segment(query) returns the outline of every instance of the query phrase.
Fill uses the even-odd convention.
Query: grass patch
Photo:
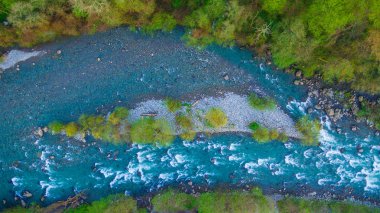
[[[228,122],[228,119],[226,115],[221,109],[217,108],[211,108],[206,114],[205,118],[208,125],[214,128],[220,128],[226,126]]]
[[[296,127],[299,132],[303,135],[301,142],[305,145],[316,145],[320,142],[318,140],[319,134],[319,132],[321,128],[321,125],[318,120],[313,120],[308,117],[310,116],[304,116],[298,120],[296,124]]]
[[[369,206],[359,205],[355,204],[346,202],[327,201],[315,200],[308,200],[296,198],[285,198],[285,199],[278,201],[277,205],[281,213],[285,213],[302,212],[306,213],[310,212],[321,213],[327,212],[340,213],[379,213],[380,209],[368,207]]]
[[[194,196],[184,193],[178,192],[172,189],[170,189],[162,193],[161,193],[155,196],[152,200],[153,210],[156,212],[181,212],[194,210],[196,206],[196,199]]]
[[[181,110],[182,105],[181,101],[170,98],[166,98],[165,100],[165,104],[168,110],[173,113],[179,110],[180,108]]]
[[[101,199],[97,201],[92,202],[91,204],[87,204],[83,205],[78,208],[74,209],[71,209],[65,212],[75,213],[96,212],[108,213],[121,212],[132,213],[137,212],[137,201],[132,198],[124,196],[126,195],[121,194],[117,194],[115,195],[111,195],[107,197]]]
[[[223,212],[245,213],[254,212],[266,213],[267,212],[275,212],[274,205],[272,201],[263,195],[260,189],[256,188],[248,192],[237,191],[227,192],[214,192],[201,194],[201,195],[198,199],[198,212],[206,213]]]
[[[276,108],[276,104],[275,100],[274,100],[270,98],[263,97],[259,97],[258,95],[252,93],[248,96],[248,100],[251,107],[258,110],[272,110]]]

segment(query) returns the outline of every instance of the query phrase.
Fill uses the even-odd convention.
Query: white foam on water
[[[295,157],[293,157],[293,154],[288,154],[290,155],[286,155],[285,158],[285,163],[291,165],[299,167],[302,167],[299,163]]]
[[[304,173],[298,173],[295,175],[298,180],[306,179],[306,174]]]
[[[259,167],[259,165],[257,163],[253,162],[247,162],[249,163],[245,163],[244,168],[248,170],[246,171],[250,174],[256,174],[255,169]]]
[[[118,184],[123,183],[130,179],[130,175],[131,174],[120,171],[116,171],[116,175],[112,181],[111,181],[109,185],[110,185],[110,188],[114,188],[115,184]]]
[[[11,180],[13,185],[15,186],[19,186],[22,185],[22,179],[17,177],[13,177]]]
[[[41,189],[45,189],[45,196],[49,198],[55,198],[57,197],[53,195],[55,194],[51,192],[53,189],[57,189],[61,188],[64,184],[64,183],[57,180],[51,177],[49,177],[50,182],[44,181],[40,181],[40,183]]]
[[[234,154],[228,157],[229,162],[230,161],[238,161],[242,160],[242,158]]]
[[[178,163],[183,164],[185,161],[185,156],[178,154],[176,154],[175,157],[175,159]]]
[[[311,158],[313,155],[313,149],[309,149],[307,150],[303,153],[303,154],[305,158]]]
[[[365,180],[366,184],[364,188],[365,191],[376,191],[380,189],[380,173],[377,171],[374,172],[369,170],[369,169],[364,168],[360,171],[364,174],[365,174]]]
[[[285,172],[283,166],[280,164],[271,163],[269,166],[269,168],[272,172],[272,175],[281,175],[285,174]]]
[[[304,102],[300,102],[296,100],[295,99],[289,102],[288,103],[286,106],[287,109],[292,113],[298,112],[304,114],[306,114],[306,109],[310,106],[312,105],[310,96]]]
[[[359,167],[357,166],[362,166],[362,164],[361,160],[357,159],[353,159],[349,160],[349,165],[354,168]]]
[[[334,136],[332,135],[326,130],[322,128],[319,132],[319,138],[318,136],[319,143],[320,141],[323,146],[330,144],[332,144],[336,143],[336,140]],[[323,148],[322,146],[321,148]]]
[[[105,178],[107,178],[115,174],[113,170],[112,172],[112,169],[108,168],[99,168],[99,172],[103,174]]]
[[[264,159],[258,159],[258,163],[256,163],[260,166],[264,166],[268,167],[270,162],[271,162],[276,159],[272,158],[266,158]]]
[[[323,178],[318,180],[318,185],[326,185],[326,183],[328,183],[333,181],[335,181],[329,178]]]
[[[159,175],[159,179],[162,179],[164,181],[169,181],[174,179],[174,173],[162,173]]]
[[[240,146],[241,146],[241,144],[233,143],[231,143],[229,149],[229,150],[233,151],[237,150],[237,147]]]
[[[41,51],[35,51],[29,52],[17,50],[11,50],[6,56],[5,60],[1,63],[0,64],[0,69],[1,69],[5,70],[15,66],[16,64],[20,62],[25,61],[33,57],[39,56],[43,54],[45,54],[45,52]]]
[[[295,146],[294,145],[293,143],[286,143],[284,144],[285,148],[290,149],[291,149]]]

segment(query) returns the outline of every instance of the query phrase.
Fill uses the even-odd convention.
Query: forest
[[[50,41],[61,36],[69,36],[94,33],[112,27],[127,25],[133,30],[141,30],[149,34],[159,30],[170,31],[177,26],[182,26],[187,30],[184,39],[188,44],[203,47],[209,44],[214,43],[225,46],[238,45],[253,49],[256,54],[270,56],[278,67],[284,69],[291,67],[295,70],[299,69],[303,71],[304,78],[319,75],[329,84],[333,85],[337,84],[367,93],[378,94],[380,90],[380,1],[375,0],[222,0],[0,0],[0,19],[3,23],[0,27],[0,47],[4,48],[16,45],[24,47],[29,47],[38,43]]]

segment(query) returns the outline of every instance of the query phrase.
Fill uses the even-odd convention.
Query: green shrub
[[[208,125],[214,128],[220,128],[226,126],[228,122],[228,119],[226,115],[221,109],[217,108],[212,108],[206,113],[205,118]]]
[[[108,120],[111,124],[116,125],[120,124],[120,122],[128,117],[129,112],[127,108],[121,107],[116,107],[115,109],[110,115],[108,119]]]
[[[169,111],[173,113],[179,110],[180,108],[181,110],[182,104],[180,101],[170,98],[166,98],[165,101],[165,103]]]
[[[260,127],[262,128],[260,128],[255,131],[254,131],[252,135],[255,140],[260,143],[262,143],[269,142],[271,139],[269,130],[266,128]]]
[[[262,194],[260,189],[254,189],[250,192],[235,191],[229,192],[217,192],[205,193],[201,194],[198,200],[198,212],[203,213],[226,212],[243,213],[260,212],[267,213],[271,212],[275,212],[273,201],[267,198]]]
[[[171,189],[170,189],[162,193],[161,193],[155,196],[152,200],[153,210],[156,212],[176,212],[189,211],[194,210],[196,198],[191,195],[183,193],[177,192]]]
[[[79,132],[80,128],[75,122],[71,122],[67,124],[64,129],[65,129],[65,132],[68,137],[73,137]]]
[[[57,134],[61,132],[63,132],[61,131],[65,128],[64,124],[58,121],[54,121],[50,123],[49,123],[48,127],[50,130],[52,134]]]
[[[182,140],[190,141],[194,140],[194,139],[196,136],[196,132],[191,130],[187,131],[186,131],[180,134],[180,138],[184,139]]]
[[[270,140],[277,140],[278,139],[280,134],[279,133],[277,130],[273,129],[269,130],[269,136]]]
[[[172,129],[170,125],[167,120],[161,119],[156,119],[153,126],[154,130],[154,141],[159,143],[160,145],[167,146],[171,144],[174,140],[175,138],[175,134]]]
[[[43,12],[46,6],[46,2],[44,1],[31,1],[27,2],[21,1],[19,1],[13,4],[12,5],[11,10],[9,14],[7,19],[11,24],[19,29],[23,30],[24,29],[28,29],[46,24],[48,22],[47,17]]]
[[[249,129],[253,131],[255,131],[260,128],[260,125],[256,122],[251,122],[249,125]]]
[[[162,145],[168,145],[173,142],[174,138],[174,133],[170,125],[166,120],[162,119],[156,119],[150,117],[146,118],[142,118],[133,123],[131,127],[130,137],[132,142],[137,143],[145,144],[157,142]]]
[[[255,94],[250,94],[248,98],[249,103],[254,109],[261,110],[271,110],[275,109],[276,105],[275,101],[273,99],[269,98],[260,97]]]
[[[90,204],[86,204],[74,209],[70,209],[66,212],[75,213],[83,213],[88,212],[88,213],[92,212],[113,213],[118,212],[133,213],[137,212],[137,201],[132,198],[124,196],[126,195],[121,194],[117,194],[115,195],[111,195],[101,199],[97,201],[95,201]]]
[[[278,137],[278,139],[279,141],[284,143],[288,141],[289,139],[287,135],[285,133],[281,132]]]
[[[301,140],[304,145],[317,145],[319,141],[318,140],[319,132],[321,128],[321,126],[318,120],[311,120],[308,116],[304,116],[298,120],[296,124],[296,127],[297,129],[303,136],[302,140]]]
[[[175,117],[176,123],[178,126],[184,130],[189,130],[193,129],[193,125],[191,117],[184,115],[176,115]]]
[[[181,115],[176,115],[175,120],[176,120],[176,124],[180,127],[182,132],[180,135],[181,138],[185,140],[190,141],[194,139],[196,135],[196,133],[197,132],[193,131],[193,125],[191,117],[185,115],[179,114]]]
[[[172,31],[175,27],[177,23],[175,18],[170,14],[166,13],[155,13],[151,21],[152,22],[143,28],[148,32],[152,32],[160,30],[167,32],[168,32]]]
[[[4,62],[6,58],[6,57],[5,53],[4,55],[0,55],[0,63]]]

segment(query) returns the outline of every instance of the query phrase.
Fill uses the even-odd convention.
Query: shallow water
[[[34,196],[26,202],[38,201],[41,195],[47,196],[45,204],[66,198],[84,189],[92,200],[110,193],[123,192],[133,195],[141,195],[159,188],[191,180],[196,185],[238,185],[253,184],[261,186],[267,192],[283,191],[296,194],[316,191],[319,196],[327,191],[334,192],[343,198],[378,201],[380,196],[380,140],[362,126],[360,132],[350,133],[348,120],[341,123],[346,134],[337,135],[326,122],[321,133],[321,147],[302,147],[296,140],[286,144],[278,143],[258,144],[246,135],[224,134],[201,138],[194,142],[184,142],[177,139],[172,147],[164,148],[145,146],[116,146],[99,142],[84,143],[60,136],[47,135],[38,140],[32,133],[36,127],[45,125],[52,120],[73,121],[82,113],[105,113],[118,105],[130,107],[143,100],[170,96],[182,99],[212,95],[217,96],[224,92],[247,94],[253,90],[274,96],[283,110],[296,120],[314,100],[307,98],[306,88],[292,85],[293,77],[274,70],[253,60],[250,52],[236,48],[224,48],[213,46],[201,51],[186,46],[181,40],[182,30],[167,34],[159,34],[152,37],[128,31],[125,27],[93,35],[67,39],[36,48],[46,51],[45,55],[20,63],[20,71],[8,69],[0,81],[0,166],[0,197],[8,200],[8,205],[14,204],[13,198],[24,190],[30,191]],[[363,153],[357,153],[356,145],[362,145]],[[231,80],[225,81],[222,76],[227,73]],[[325,116],[320,112],[314,112],[315,117]],[[61,55],[55,54],[58,49],[63,50]],[[341,153],[339,149],[344,147],[345,151]]]

